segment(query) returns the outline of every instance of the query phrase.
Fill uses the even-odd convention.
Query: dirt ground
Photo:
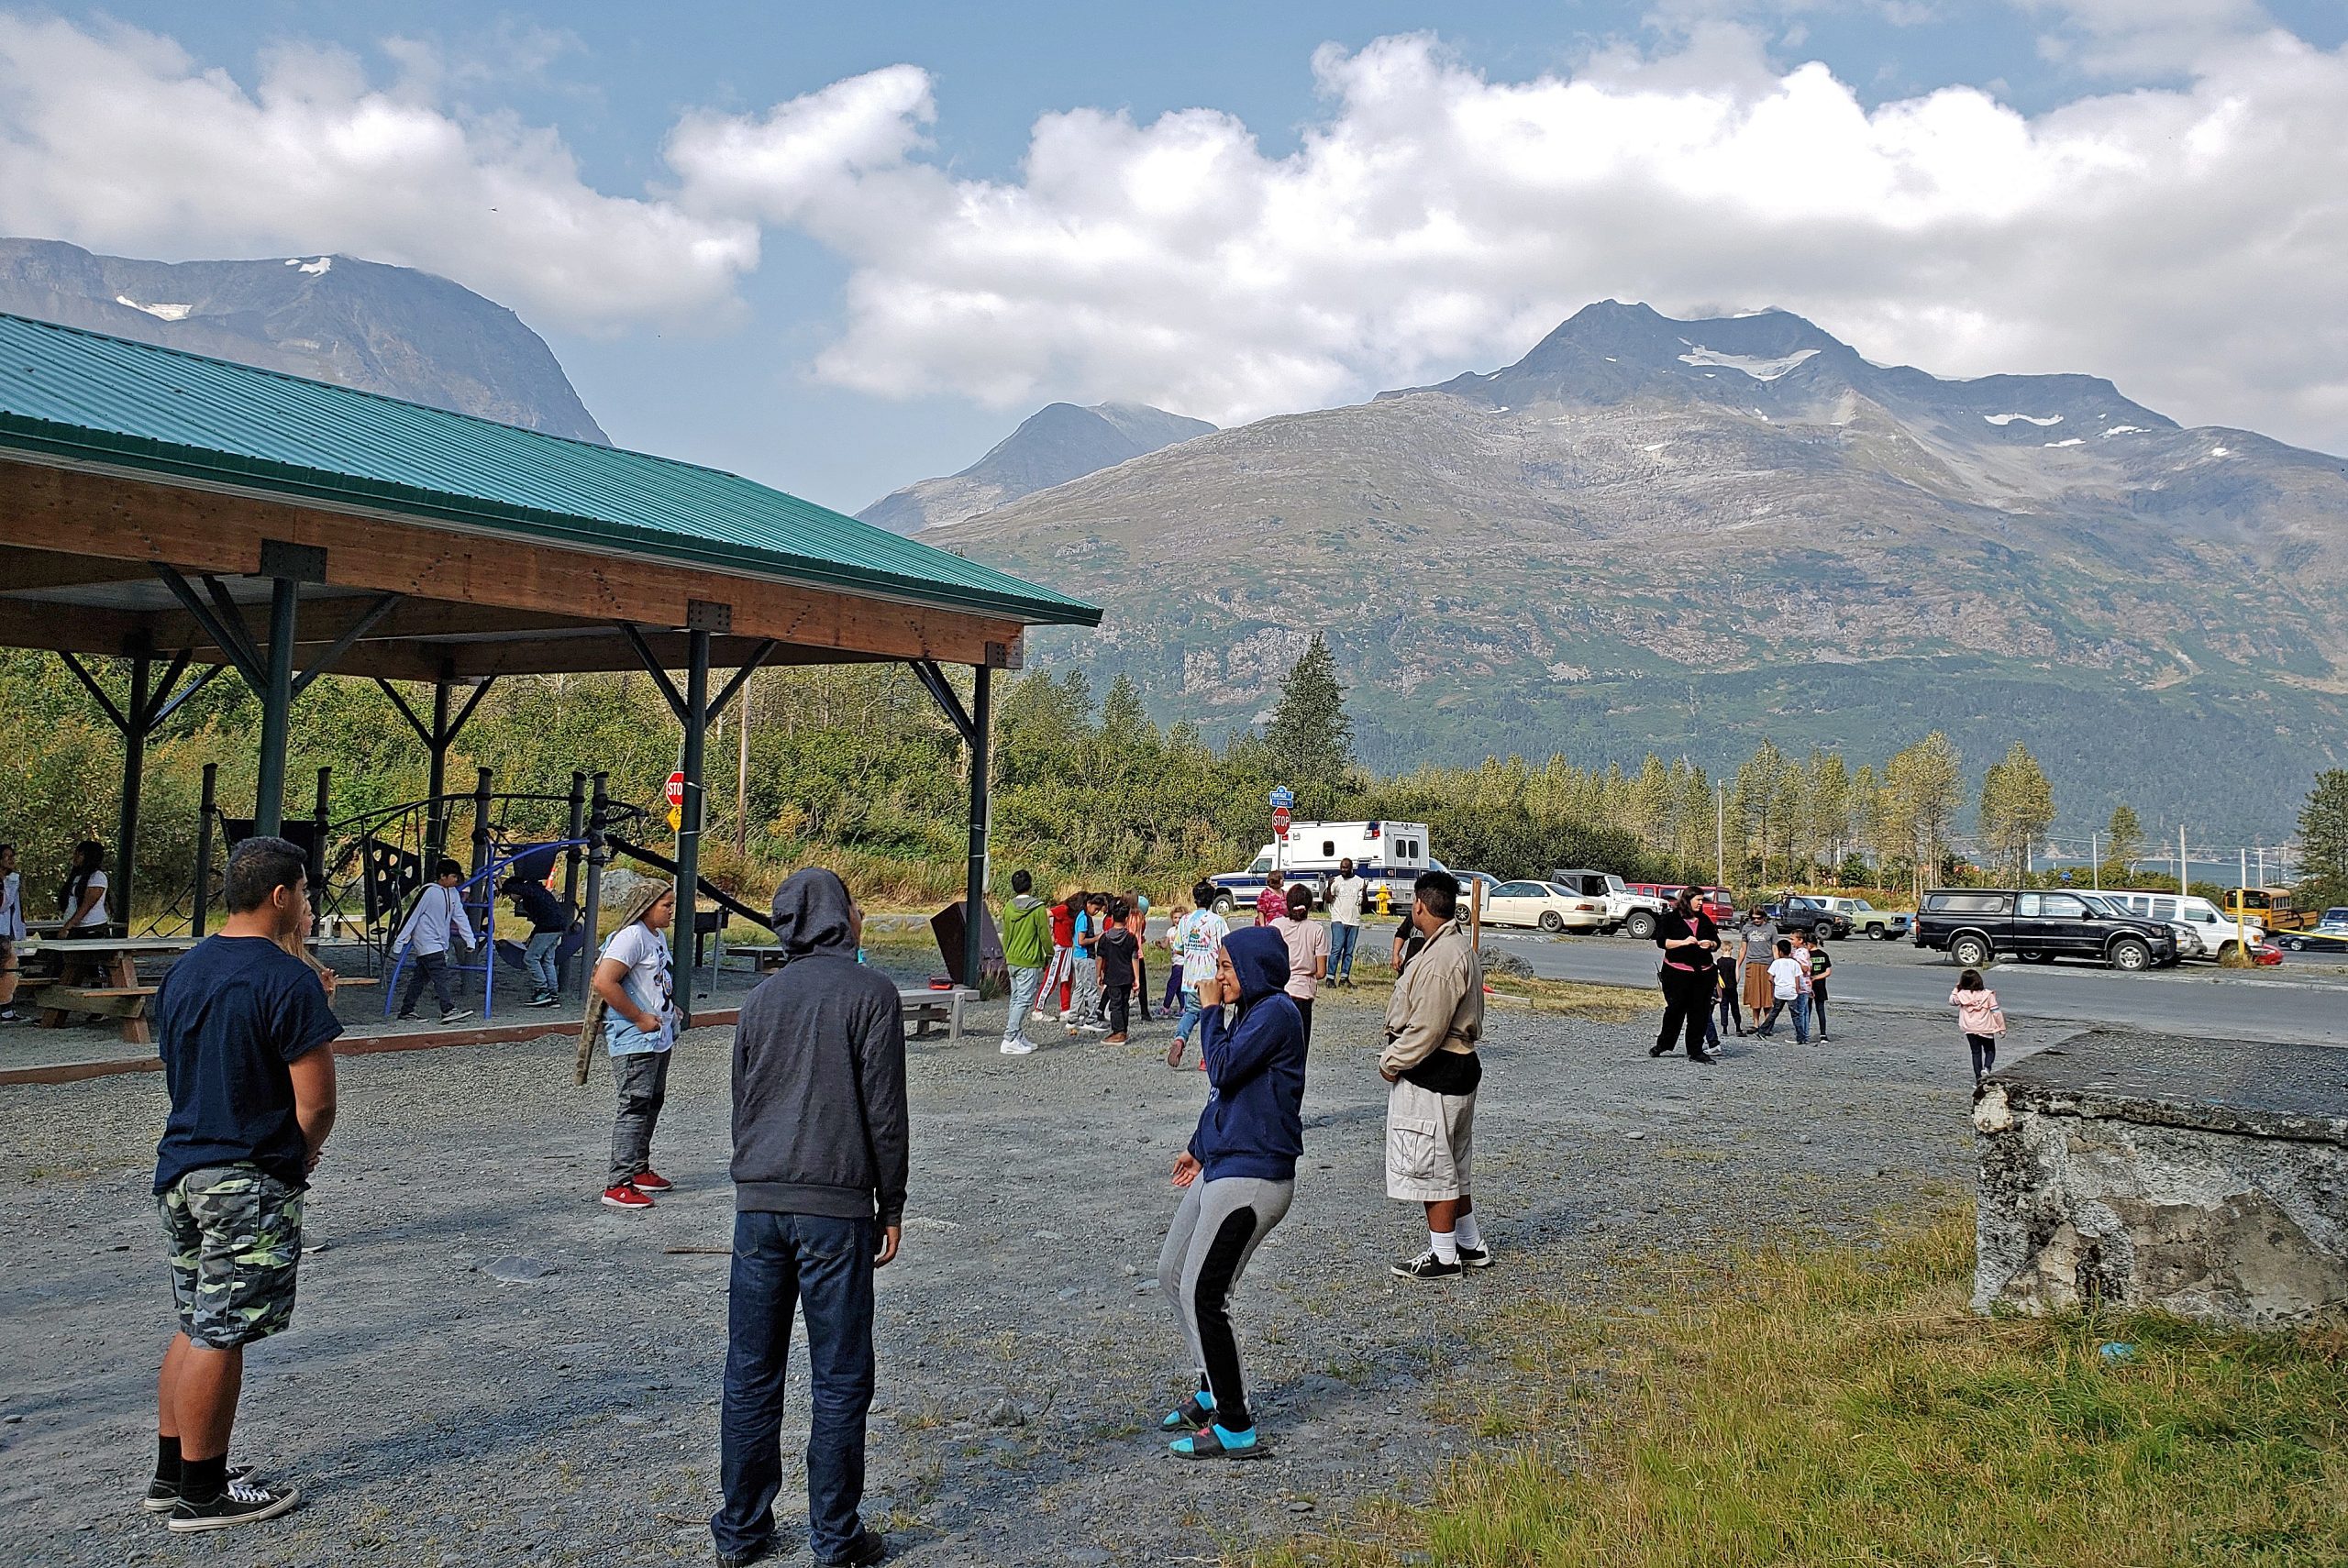
[[[1653,1027],[1494,1010],[1478,1122],[1479,1205],[1499,1266],[1454,1283],[1404,1284],[1387,1266],[1424,1243],[1417,1215],[1384,1198],[1376,1009],[1335,992],[1319,1009],[1296,1207],[1246,1276],[1234,1305],[1272,1457],[1246,1467],[1173,1460],[1153,1429],[1187,1375],[1153,1274],[1175,1195],[1165,1177],[1203,1098],[1202,1076],[1164,1066],[1162,1022],[1123,1047],[1057,1040],[1024,1060],[998,1055],[991,1034],[914,1048],[914,1170],[903,1256],[880,1275],[880,1377],[866,1516],[911,1563],[1192,1562],[1326,1523],[1368,1499],[1415,1493],[1472,1444],[1476,1389],[1501,1364],[1488,1338],[1497,1312],[1525,1291],[1599,1301],[1654,1253],[1860,1229],[1877,1213],[1971,1179],[1964,1048],[1944,1021],[1844,1009],[1833,1045],[1731,1042],[1719,1067],[1646,1058]],[[38,1564],[649,1563],[709,1560],[727,1259],[729,1236],[725,1030],[683,1039],[654,1154],[680,1190],[643,1215],[597,1205],[612,1104],[607,1071],[573,1088],[569,1040],[348,1059],[341,1066],[342,1120],[316,1181],[295,1328],[251,1353],[236,1452],[305,1487],[305,1505],[286,1520],[226,1535],[174,1540],[135,1505],[151,1459],[152,1370],[172,1322],[149,1178],[164,1100],[159,1075],[0,1089],[10,1150],[0,1220],[16,1235],[0,1304],[14,1330],[0,1361],[0,1550]],[[807,1412],[795,1364],[782,1528],[795,1540],[804,1521],[796,1457]]]

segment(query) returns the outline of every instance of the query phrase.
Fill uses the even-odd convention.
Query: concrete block
[[[2094,1030],[1993,1074],[1975,1104],[1979,1155],[1976,1310],[2066,1311],[2099,1302],[2247,1327],[2348,1321],[2348,1050]]]

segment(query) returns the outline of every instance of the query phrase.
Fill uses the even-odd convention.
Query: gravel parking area
[[[1733,1042],[1717,1068],[1645,1056],[1654,1028],[1495,1008],[1478,1130],[1479,1205],[1500,1266],[1455,1283],[1404,1285],[1386,1266],[1424,1242],[1416,1214],[1384,1199],[1376,1010],[1335,993],[1320,1007],[1296,1209],[1258,1257],[1234,1303],[1273,1457],[1246,1468],[1171,1460],[1152,1429],[1186,1375],[1153,1272],[1174,1196],[1165,1174],[1196,1116],[1203,1078],[1163,1066],[1163,1023],[1125,1047],[1056,1043],[1024,1060],[998,1056],[991,1036],[914,1048],[914,1176],[903,1257],[880,1275],[881,1375],[867,1514],[909,1562],[1036,1564],[1213,1560],[1225,1548],[1325,1522],[1367,1499],[1416,1492],[1477,1440],[1458,1420],[1495,1361],[1479,1347],[1500,1308],[1528,1290],[1599,1301],[1651,1253],[1861,1229],[1877,1211],[1970,1183],[1967,1067],[1945,1021],[1843,1009],[1833,1045]],[[684,1039],[654,1155],[680,1189],[648,1215],[597,1205],[611,1110],[608,1076],[571,1087],[569,1040],[354,1058],[341,1064],[342,1120],[315,1187],[296,1326],[251,1353],[238,1451],[308,1494],[288,1519],[225,1536],[175,1540],[135,1507],[152,1453],[152,1373],[171,1320],[148,1176],[164,1101],[157,1075],[0,1089],[12,1177],[0,1214],[17,1238],[0,1303],[15,1330],[0,1357],[0,1548],[39,1564],[631,1563],[707,1561],[716,1466],[727,1237],[725,1031]],[[795,1365],[789,1452],[804,1438],[805,1386]],[[782,1503],[790,1537],[804,1507],[794,1460]],[[2017,1050],[2071,1032],[2025,1025]]]

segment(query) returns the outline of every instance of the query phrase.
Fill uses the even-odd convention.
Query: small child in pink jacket
[[[1957,1010],[1959,1024],[1969,1046],[1977,1086],[1994,1068],[1997,1037],[2006,1032],[2006,1022],[1996,994],[1988,988],[1980,971],[1969,967],[1962,973],[1948,1000]]]

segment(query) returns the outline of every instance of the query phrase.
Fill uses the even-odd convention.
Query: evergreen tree
[[[1338,677],[1336,663],[1323,636],[1317,633],[1284,680],[1279,701],[1264,733],[1264,741],[1292,786],[1301,791],[1316,787],[1313,812],[1326,809],[1357,764],[1353,750],[1353,727]]]
[[[2107,825],[2104,860],[2132,875],[2136,862],[2143,857],[2145,846],[2145,836],[2136,812],[2125,802],[2113,807]]]
[[[2320,774],[2298,817],[2303,867],[2300,895],[2305,902],[2317,908],[2348,902],[2348,769],[2333,768]]]

